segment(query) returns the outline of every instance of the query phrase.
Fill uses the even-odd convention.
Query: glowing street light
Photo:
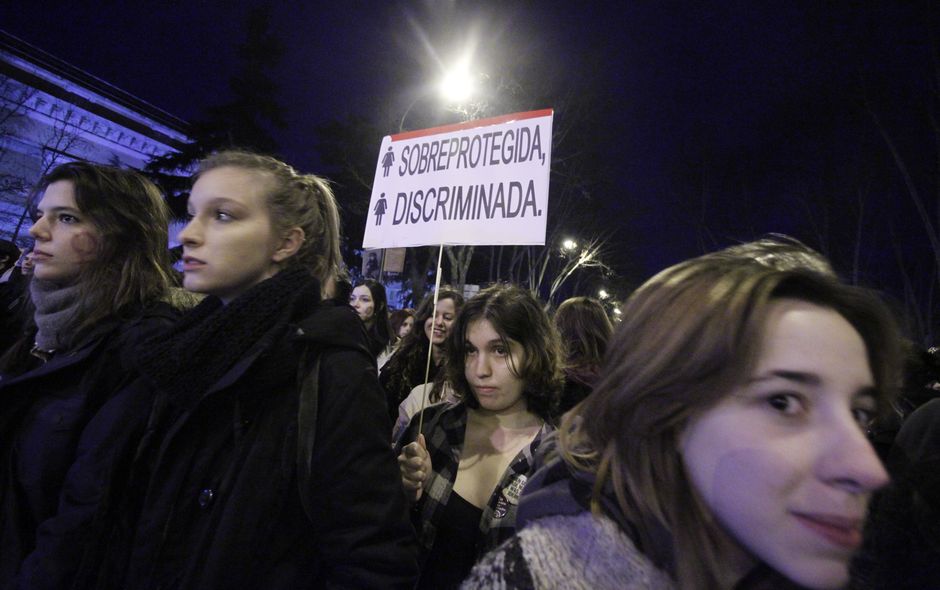
[[[446,73],[440,85],[440,91],[443,98],[450,104],[458,104],[465,103],[473,94],[475,90],[474,79],[467,66],[460,66]]]
[[[604,289],[600,289],[598,293],[598,297],[602,300],[606,300],[610,296],[608,292]]]
[[[565,239],[562,243],[562,250],[569,252],[573,251],[577,248],[577,244],[574,240],[569,238],[570,239]]]

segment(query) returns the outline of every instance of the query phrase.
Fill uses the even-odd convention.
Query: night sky
[[[276,135],[283,157],[302,170],[330,174],[313,138],[317,126],[338,118],[403,112],[415,99],[420,81],[434,78],[435,56],[444,61],[452,44],[476,34],[478,67],[485,71],[539,71],[554,91],[591,97],[592,123],[574,131],[590,142],[599,178],[590,188],[599,216],[617,222],[611,259],[634,284],[667,265],[702,252],[771,232],[787,232],[830,255],[843,276],[897,293],[898,306],[907,280],[923,315],[937,307],[925,294],[938,282],[928,234],[884,138],[893,140],[924,203],[935,234],[938,230],[937,134],[931,127],[931,112],[938,113],[937,11],[930,2],[715,2],[704,8],[693,2],[505,2],[318,2],[273,4],[273,24],[287,51],[276,73],[289,127]],[[251,3],[173,2],[128,4],[113,2],[10,2],[0,9],[0,28],[185,120],[197,120],[208,107],[228,99],[228,80],[236,71],[236,52]],[[569,112],[553,103],[541,106],[556,107],[555,130],[564,124]]]

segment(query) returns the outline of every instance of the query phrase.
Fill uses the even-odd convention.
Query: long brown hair
[[[691,419],[712,407],[748,376],[759,357],[767,313],[773,300],[784,297],[800,299],[837,311],[858,331],[866,345],[880,408],[887,408],[897,380],[900,337],[886,307],[871,294],[818,273],[801,270],[782,271],[745,259],[707,256],[676,265],[655,276],[633,294],[623,309],[621,325],[611,342],[600,379],[591,395],[566,417],[560,431],[560,454],[572,468],[595,475],[593,510],[599,511],[602,490],[612,488],[624,516],[635,525],[639,544],[656,564],[675,563],[673,574],[682,589],[717,588],[727,560],[726,538],[689,482],[678,448],[680,434]],[[664,528],[672,535],[673,547],[658,545],[653,532]]]
[[[425,366],[430,343],[424,329],[424,323],[435,315],[434,293],[426,296],[417,309],[412,330],[402,340],[397,350],[382,369],[381,374],[388,377],[387,388],[398,390],[393,392],[400,396],[405,395],[414,387],[422,383],[411,383],[411,376],[418,373]],[[458,316],[464,302],[463,296],[458,292],[442,286],[438,293],[438,302],[447,299],[452,300]],[[443,381],[441,380],[434,388],[429,396],[429,401],[436,402],[441,400],[443,393]]]
[[[168,248],[169,210],[160,192],[154,184],[138,173],[131,170],[82,162],[71,162],[56,167],[38,182],[30,198],[31,207],[35,207],[45,190],[53,183],[63,181],[71,182],[77,207],[89,220],[98,234],[94,259],[80,270],[77,281],[80,305],[62,331],[66,351],[76,346],[88,332],[108,317],[128,318],[159,301],[170,298],[171,288],[175,285]],[[1,363],[5,370],[15,370],[27,355],[36,331],[31,320],[20,342],[9,350]]]
[[[600,365],[606,352],[608,342],[613,334],[613,326],[600,302],[590,297],[579,296],[567,299],[560,304],[554,315],[554,322],[560,334],[565,351],[567,367],[596,367]]]

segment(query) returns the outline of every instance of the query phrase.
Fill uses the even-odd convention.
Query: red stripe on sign
[[[474,120],[456,124],[447,125],[431,128],[400,133],[390,136],[393,142],[438,134],[481,127],[553,115],[553,108],[539,110],[503,115],[486,119]]]

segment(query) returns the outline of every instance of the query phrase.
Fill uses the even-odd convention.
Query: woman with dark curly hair
[[[458,401],[436,404],[414,418],[397,445],[403,484],[416,505],[412,513],[420,537],[423,568],[418,588],[451,588],[460,583],[480,555],[514,534],[516,501],[531,471],[533,456],[541,441],[553,428],[551,421],[561,387],[561,348],[557,332],[539,302],[526,290],[512,286],[495,286],[481,292],[464,306],[453,327],[445,362],[446,378]]]
[[[427,370],[428,350],[431,346],[432,362],[427,380],[434,381],[444,357],[444,349],[453,324],[464,302],[463,297],[455,291],[443,288],[439,291],[437,303],[434,303],[433,293],[427,296],[417,309],[414,326],[409,335],[402,340],[397,350],[381,370],[379,380],[385,391],[387,398],[389,416],[393,422],[397,419],[400,403],[407,398],[413,388],[424,383]]]

